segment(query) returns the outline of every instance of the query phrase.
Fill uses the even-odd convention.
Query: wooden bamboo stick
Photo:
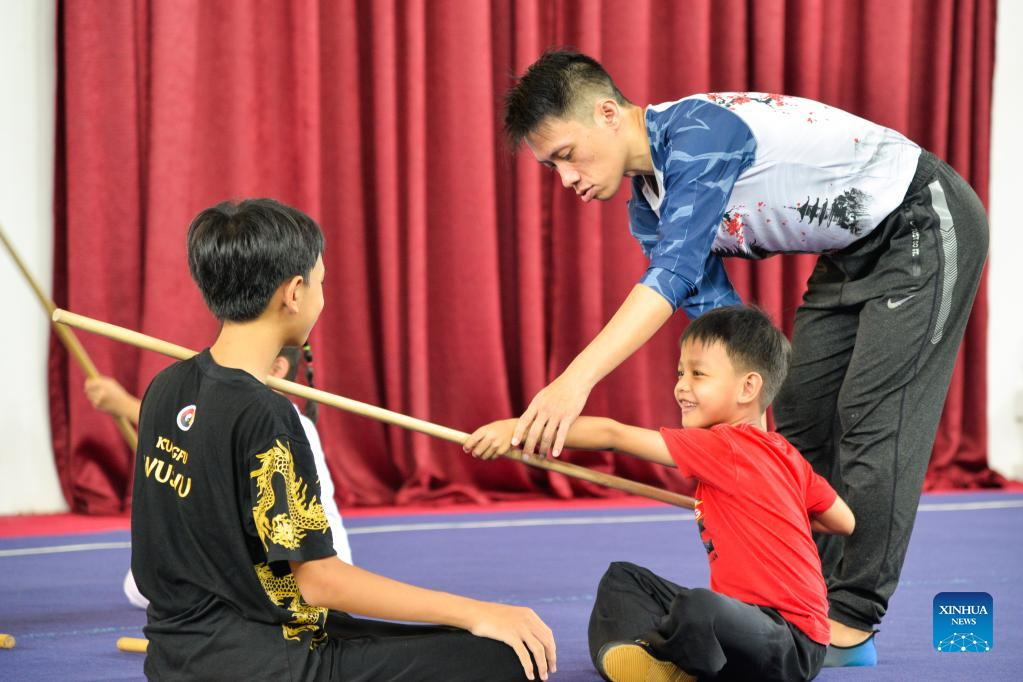
[[[131,653],[147,653],[148,641],[146,638],[124,637],[119,637],[116,643],[118,650]]]
[[[95,365],[71,329],[61,325],[53,325],[53,329],[58,338],[72,357],[79,365],[87,377],[92,378],[101,376]],[[21,273],[32,289],[37,299],[51,317],[57,308],[55,304],[46,294],[17,252],[0,225],[0,239]],[[137,447],[137,434],[131,423],[125,417],[113,417],[119,431],[134,452]]]
[[[455,443],[464,444],[470,434],[307,386],[273,377],[267,377],[267,386],[279,391]],[[689,509],[695,509],[695,500],[690,497],[670,492],[660,488],[622,478],[558,460],[536,457],[523,457],[521,450],[512,450],[504,456],[529,465],[593,483]],[[144,349],[160,353],[181,360],[194,356],[196,351],[131,330],[56,308],[52,317],[57,326],[68,325]]]

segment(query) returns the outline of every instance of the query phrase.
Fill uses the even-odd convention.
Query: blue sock
[[[872,633],[866,640],[856,646],[844,647],[833,645],[828,645],[823,667],[872,667],[877,665],[877,653],[873,638],[876,633]]]

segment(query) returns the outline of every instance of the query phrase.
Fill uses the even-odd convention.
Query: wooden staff
[[[266,384],[276,390],[414,431],[459,444],[464,444],[469,434],[338,395],[274,377],[267,377]],[[503,456],[536,467],[681,507],[695,509],[695,500],[660,488],[599,472],[563,461],[538,457],[523,457],[521,450],[513,450]],[[196,351],[131,330],[63,310],[58,309],[53,312],[52,320],[59,325],[67,325],[105,336],[130,345],[160,353],[181,360],[194,356]]]
[[[54,331],[69,353],[77,362],[87,377],[92,378],[100,376],[96,367],[71,329],[60,325],[53,325]],[[34,292],[39,302],[51,317],[57,308],[55,304],[46,294],[31,273],[0,226],[0,239],[18,268]],[[137,449],[137,434],[131,423],[125,417],[114,417],[118,429],[133,451]]]
[[[147,653],[148,641],[146,638],[124,637],[119,637],[116,643],[118,650],[131,653]]]

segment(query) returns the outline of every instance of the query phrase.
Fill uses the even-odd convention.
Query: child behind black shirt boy
[[[325,680],[396,679],[534,679],[535,670],[543,680],[556,667],[552,632],[531,609],[474,600],[396,582],[342,562],[336,557],[322,505],[312,454],[297,413],[289,401],[263,384],[282,346],[303,344],[323,308],[323,237],[315,222],[299,211],[267,198],[218,205],[199,213],[188,230],[188,264],[209,308],[223,325],[214,345],[193,358],[173,365],[156,376],[143,398],[132,510],[132,568],[140,590],[150,601],[146,634],[150,641],[145,670],[150,679],[200,678]],[[432,623],[436,626],[402,625],[355,619],[340,610],[377,618]]]

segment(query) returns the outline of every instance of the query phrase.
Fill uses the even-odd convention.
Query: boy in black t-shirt
[[[323,237],[316,223],[300,212],[266,198],[219,205],[199,213],[188,230],[189,267],[211,311],[223,324],[215,344],[193,358],[173,365],[156,376],[143,398],[132,507],[132,568],[141,592],[149,599],[147,677],[162,679],[289,679],[296,680],[443,679],[546,679],[556,666],[552,632],[531,609],[478,601],[396,582],[342,562],[336,556],[321,502],[313,457],[295,409],[262,382],[282,346],[303,344],[323,307]],[[354,619],[344,610],[376,618],[435,623],[430,627]]]

